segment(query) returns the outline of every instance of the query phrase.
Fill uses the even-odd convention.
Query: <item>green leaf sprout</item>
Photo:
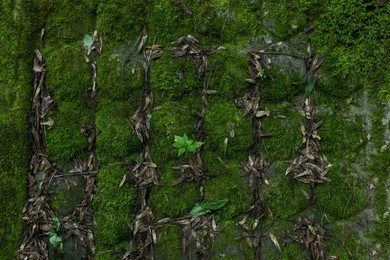
[[[91,47],[93,44],[93,38],[89,35],[85,35],[83,41],[83,45],[86,47]]]
[[[175,142],[173,145],[173,147],[178,148],[178,157],[187,152],[195,152],[197,148],[198,148],[204,143],[202,142],[195,141],[193,140],[188,138],[187,134],[184,134],[182,137],[180,136],[175,135]]]
[[[197,216],[201,216],[210,213],[223,207],[228,201],[228,199],[224,199],[220,200],[217,200],[212,202],[204,203],[196,203],[194,207],[191,211],[191,215]]]

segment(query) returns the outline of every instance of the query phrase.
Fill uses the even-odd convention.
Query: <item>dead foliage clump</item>
[[[242,170],[242,176],[245,180],[252,195],[253,203],[246,213],[243,218],[238,224],[243,230],[243,236],[250,247],[255,249],[255,259],[261,259],[261,233],[262,235],[261,225],[264,215],[264,209],[261,189],[260,188],[260,183],[263,182],[267,185],[269,184],[265,174],[269,166],[269,162],[265,160],[264,156],[260,151],[260,144],[264,137],[273,136],[268,133],[263,133],[262,128],[261,117],[270,115],[270,111],[267,109],[263,111],[259,110],[260,93],[259,90],[260,81],[264,76],[265,71],[269,69],[270,61],[256,52],[248,52],[249,64],[249,73],[251,78],[246,80],[253,85],[252,91],[247,93],[241,98],[235,100],[236,105],[244,111],[242,116],[250,115],[252,119],[252,144],[248,160],[240,163]],[[250,218],[254,220],[252,224],[248,224]]]
[[[85,60],[88,64],[90,69],[91,79],[91,86],[86,96],[86,103],[88,104],[93,101],[97,93],[97,63],[95,57],[90,56],[94,52],[95,52],[100,55],[102,53],[102,49],[103,45],[102,42],[102,38],[99,36],[95,30],[92,36],[92,44],[90,45],[83,45],[84,53],[84,58]]]
[[[251,78],[246,80],[252,84],[258,85],[260,79],[265,77],[265,72],[269,69],[271,64],[271,60],[270,59],[265,57],[262,53],[263,51],[258,52],[252,51],[248,53],[249,63],[249,73],[251,77]]]
[[[198,78],[201,82],[203,79],[202,102],[199,111],[195,112],[196,121],[195,124],[195,136],[198,141],[202,141],[206,133],[205,128],[204,111],[210,106],[205,96],[207,95],[216,93],[216,91],[210,89],[208,83],[204,78],[205,73],[208,66],[208,56],[214,54],[218,46],[214,46],[209,48],[202,48],[197,40],[191,35],[186,35],[171,43],[177,47],[171,49],[173,57],[188,57],[190,61],[194,62],[198,68]],[[203,198],[204,195],[203,190],[203,186],[206,180],[209,179],[210,175],[206,168],[204,167],[201,155],[202,146],[194,151],[194,153],[188,163],[181,164],[173,168],[181,171],[182,176],[172,184],[172,186],[181,185],[186,182],[196,182],[199,188],[200,197]]]
[[[146,24],[142,29],[142,34],[141,41],[138,48],[138,52],[142,51],[144,56],[143,66],[145,71],[144,76],[144,82],[141,103],[134,115],[130,117],[130,122],[134,129],[136,134],[142,145],[143,149],[140,155],[139,160],[132,170],[132,174],[126,177],[120,185],[120,188],[125,180],[134,187],[139,188],[139,204],[136,206],[138,213],[135,214],[135,223],[130,227],[133,233],[133,238],[132,243],[133,249],[125,253],[122,259],[149,259],[152,245],[157,243],[157,238],[155,230],[161,223],[154,221],[154,217],[150,205],[150,197],[151,187],[160,184],[157,172],[157,166],[153,160],[149,150],[149,143],[152,131],[150,121],[150,113],[153,102],[153,94],[150,88],[150,73],[151,61],[157,59],[162,56],[162,45],[153,45],[149,47],[145,45],[148,37]]]
[[[189,162],[188,164],[181,164],[177,166],[173,167],[173,169],[180,170],[182,176],[171,185],[173,186],[182,185],[186,182],[193,182],[197,183],[198,187],[199,187],[200,197],[203,197],[203,186],[206,180],[209,179],[210,175],[206,169],[204,168],[203,163],[201,159],[199,151],[196,151],[192,158]]]
[[[148,187],[151,185],[160,185],[158,178],[157,170],[157,166],[153,161],[149,153],[149,149],[147,146],[146,149],[143,153],[140,154],[140,158],[143,158],[143,160],[135,165],[133,169],[133,173],[132,174],[128,176],[126,180],[135,187]]]
[[[50,186],[62,179],[68,188],[77,184],[66,177],[61,168],[49,161],[48,156],[44,148],[45,126],[49,129],[53,127],[54,123],[52,119],[46,117],[54,101],[45,89],[45,76],[46,70],[43,56],[39,50],[36,50],[36,55],[33,68],[34,78],[33,83],[32,114],[30,119],[32,136],[33,136],[32,153],[28,178],[30,199],[28,199],[23,211],[24,216],[23,218],[26,222],[25,237],[17,253],[19,259],[48,259],[47,245],[44,240],[53,229],[53,220],[56,216],[49,204],[50,197],[48,191]],[[94,126],[90,125],[86,125],[81,128],[81,132],[85,134],[88,138],[88,151],[91,152],[89,158],[83,161],[77,160],[76,161],[74,170],[69,171],[70,175],[82,175],[85,180],[85,198],[76,208],[72,213],[60,219],[61,226],[60,230],[66,237],[73,236],[77,237],[81,245],[90,249],[90,254],[93,250],[94,246],[93,230],[94,224],[92,217],[92,195],[98,192],[95,183],[95,176],[98,170],[97,161],[93,152],[95,148],[95,141],[97,132]],[[95,32],[93,37],[94,45],[85,50],[86,61],[89,62],[89,56],[92,50],[96,49],[100,54],[101,50],[101,40]],[[89,96],[92,100],[96,93],[96,63],[92,63],[91,67],[92,69],[92,87]]]
[[[260,98],[259,87],[260,80],[265,76],[265,71],[269,69],[270,64],[270,60],[266,59],[261,54],[252,51],[248,53],[249,63],[249,73],[251,78],[246,80],[253,85],[253,89],[251,92],[245,93],[243,97],[235,100],[235,104],[239,107],[244,110],[243,115],[244,116],[248,114],[252,117],[260,117],[265,115],[269,116],[269,110],[263,111],[258,111]]]
[[[322,260],[326,259],[326,252],[327,246],[325,241],[326,237],[326,233],[324,229],[319,226],[314,224],[313,221],[305,218],[301,219],[301,217],[295,224],[295,230],[296,234],[295,236],[287,235],[286,236],[285,242],[295,241],[303,245],[310,250],[311,259],[316,260]]]
[[[134,129],[138,138],[143,146],[143,151],[140,155],[140,162],[137,163],[133,169],[133,174],[127,177],[128,182],[136,187],[143,187],[151,185],[160,185],[156,168],[158,167],[154,162],[149,152],[149,139],[150,141],[152,131],[150,121],[150,106],[152,106],[154,99],[153,94],[150,89],[150,64],[152,60],[159,58],[162,54],[162,45],[154,45],[150,47],[146,46],[145,45],[147,37],[146,27],[144,27],[142,39],[144,39],[140,44],[138,49],[144,53],[144,59],[143,64],[145,72],[142,99],[142,103],[137,110],[134,115],[130,117],[130,122]]]
[[[171,49],[173,57],[182,57],[187,56],[191,62],[195,63],[198,68],[198,74],[200,80],[204,78],[205,72],[208,66],[208,56],[209,56],[215,53],[219,46],[214,46],[207,48],[202,48],[199,43],[197,39],[196,39],[191,35],[186,35],[188,36],[183,36],[178,39],[171,44],[177,46]]]
[[[54,216],[54,212],[50,208],[47,191],[47,184],[59,170],[56,166],[50,162],[44,148],[44,127],[52,127],[54,123],[51,119],[45,121],[50,107],[54,102],[46,90],[45,85],[45,77],[46,71],[44,58],[39,50],[35,50],[36,56],[34,59],[33,72],[33,86],[32,113],[30,118],[32,137],[33,135],[32,150],[32,156],[30,162],[30,169],[28,175],[28,186],[30,198],[27,201],[22,211],[25,222],[25,231],[24,238],[17,252],[17,259],[48,259],[47,245],[44,240],[44,236],[51,226],[51,220]]]
[[[315,188],[318,183],[322,183],[330,180],[326,176],[332,166],[328,161],[325,155],[321,153],[320,137],[317,132],[318,128],[322,125],[322,121],[315,123],[314,118],[315,110],[311,94],[305,101],[303,106],[299,110],[300,114],[307,119],[307,127],[302,126],[301,130],[303,137],[302,144],[303,147],[299,154],[289,166],[286,171],[286,175],[292,173],[294,179],[301,182],[306,183],[311,185],[311,192],[310,199],[313,203],[316,199],[316,193]]]
[[[149,207],[144,207],[143,211],[135,217],[135,221],[132,227],[133,235],[133,241],[134,249],[131,251],[126,253],[123,257],[123,259],[148,259],[149,251],[150,246],[157,243],[157,239],[154,225],[155,225],[154,221],[154,217],[152,213],[152,209]]]
[[[265,173],[269,166],[269,163],[265,160],[263,155],[262,154],[258,155],[254,154],[249,156],[247,161],[243,162],[240,163],[243,170],[243,172],[242,176],[245,178],[249,188],[251,192],[256,199],[260,197],[259,184],[260,180],[263,180],[267,185],[269,184],[267,179],[265,175]]]
[[[209,255],[208,250],[213,242],[215,237],[220,231],[214,219],[213,213],[208,215],[198,216],[192,216],[183,220],[177,221],[177,223],[183,225],[182,246],[183,254],[188,255],[190,254],[190,252],[194,253],[201,259],[209,259]]]

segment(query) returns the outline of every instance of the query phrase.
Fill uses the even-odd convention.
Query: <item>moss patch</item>
[[[123,244],[129,241],[131,237],[131,232],[129,226],[131,223],[132,204],[133,206],[136,198],[136,191],[125,185],[121,188],[118,187],[124,175],[128,175],[128,170],[119,164],[115,165],[105,165],[100,168],[97,180],[100,193],[94,197],[93,203],[94,209],[94,219],[96,222],[95,232],[96,244],[96,255],[102,255],[106,260],[109,256],[113,257],[116,255],[124,252]]]
[[[26,174],[28,170],[30,136],[28,130],[29,97],[31,93],[30,82],[30,73],[31,69],[30,62],[19,58],[32,57],[29,52],[33,49],[24,42],[20,41],[19,33],[23,34],[31,28],[27,26],[22,28],[20,17],[14,17],[14,13],[16,6],[13,1],[4,1],[0,3],[0,13],[2,14],[0,18],[0,50],[2,54],[0,58],[0,65],[3,69],[0,72],[0,141],[1,145],[0,152],[0,199],[2,202],[0,208],[1,213],[0,222],[0,237],[2,237],[0,244],[1,251],[0,258],[5,259],[10,259],[15,258],[15,249],[20,241],[23,230],[22,210],[26,196],[26,191],[27,179]]]

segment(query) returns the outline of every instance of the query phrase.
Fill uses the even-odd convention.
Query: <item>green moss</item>
[[[90,85],[90,76],[88,72],[89,71],[85,61],[81,44],[82,37],[67,45],[63,45],[58,49],[52,49],[54,46],[47,47],[41,52],[47,56],[46,63],[47,71],[46,83],[48,91],[59,104],[63,101],[76,101],[80,104]]]
[[[276,173],[268,173],[267,176],[269,182],[269,186],[263,185],[264,193],[264,204],[272,213],[272,218],[267,219],[266,226],[270,222],[274,222],[283,223],[290,220],[294,219],[295,217],[309,206],[309,202],[305,199],[301,193],[301,190],[305,190],[308,194],[309,192],[305,185],[299,184],[299,183],[292,186],[288,178],[284,175],[284,171],[281,170],[279,165],[273,165],[272,168],[275,169]],[[290,199],[285,199],[288,197]]]
[[[350,123],[339,114],[335,113],[336,114],[322,115],[317,116],[317,120],[323,120],[324,123],[319,130],[318,133],[321,138],[322,151],[327,157],[332,164],[339,161],[343,163],[350,162],[354,162],[357,158],[357,154],[362,148],[362,144],[367,140],[363,130],[363,125],[359,125],[356,123]],[[341,103],[336,106],[332,107],[332,111],[336,111],[341,109]],[[325,102],[332,102],[331,100]]]
[[[232,102],[222,102],[221,99],[213,97],[209,99],[210,108],[205,111],[205,122],[207,133],[204,146],[206,151],[212,151],[216,153],[215,156],[218,156],[222,158],[231,159],[236,158],[237,154],[247,150],[252,143],[251,136],[251,120],[247,117],[243,117],[243,112]],[[224,151],[224,142],[225,138],[228,138],[226,153]],[[231,137],[229,132],[232,128],[235,133],[233,138]]]
[[[385,245],[388,245],[390,241],[388,234],[389,228],[390,228],[389,221],[389,216],[387,213],[387,216],[383,215],[380,216],[378,221],[377,219],[374,224],[375,230],[369,234],[369,237],[373,238],[376,243],[380,245],[379,256],[385,258],[387,257],[389,253],[389,248]]]
[[[21,219],[22,215],[21,213],[26,195],[25,188],[26,182],[20,180],[22,176],[23,170],[27,170],[27,166],[23,168],[18,172],[14,171],[17,169],[8,168],[8,171],[1,171],[0,174],[1,179],[0,186],[1,190],[0,194],[0,198],[2,201],[0,208],[2,215],[0,219],[0,235],[3,239],[0,243],[1,248],[0,257],[6,259],[12,259],[15,255],[15,249],[20,241],[23,230],[23,223]]]
[[[198,74],[197,69],[195,65],[190,63],[187,59],[175,59],[165,54],[162,58],[152,64],[151,73],[152,90],[161,95],[160,97],[166,99],[176,100],[186,94],[190,93],[194,89],[199,89]],[[183,79],[180,79],[179,74],[182,74]]]
[[[328,247],[327,251],[328,255],[334,256],[338,255],[339,259],[348,259],[352,258],[357,259],[365,259],[369,253],[370,249],[369,245],[365,244],[366,240],[361,238],[356,231],[354,226],[350,227],[342,223],[336,223],[333,225],[327,225],[326,229],[330,237],[326,241]]]
[[[219,228],[220,232],[214,240],[212,247],[213,258],[232,259],[254,259],[254,249],[249,247],[244,238],[242,238],[242,233],[241,229],[237,226],[237,221],[230,219],[226,219],[223,221],[216,222]]]
[[[90,85],[90,77],[83,53],[81,42],[84,34],[89,33],[93,30],[93,20],[90,16],[93,11],[93,7],[84,2],[78,2],[70,8],[68,4],[73,2],[60,1],[53,8],[47,18],[45,30],[49,30],[45,35],[45,46],[42,51],[46,58],[46,67],[47,71],[46,84],[49,93],[58,104],[58,110],[52,111],[48,116],[54,120],[55,124],[52,130],[46,130],[46,149],[52,160],[60,164],[68,163],[77,155],[85,155],[88,140],[80,133],[81,126],[85,124],[93,124],[93,111],[88,111],[83,103],[84,96],[87,92]]]
[[[264,10],[265,10],[263,18],[264,20],[264,25],[272,35],[276,37],[281,40],[285,40],[295,35],[299,32],[302,31],[305,25],[305,21],[304,16],[301,12],[300,8],[292,1],[288,1],[286,4],[286,1],[266,1],[263,5]]]
[[[158,166],[161,167],[169,161],[171,160],[175,161],[177,158],[177,150],[172,145],[174,142],[174,135],[182,136],[186,133],[190,139],[194,139],[192,132],[194,131],[193,122],[195,120],[194,115],[195,103],[194,98],[187,97],[182,99],[182,103],[174,102],[170,102],[162,103],[160,99],[156,97],[156,106],[160,107],[159,109],[152,112],[151,123],[152,123],[153,135],[151,141],[151,153]]]
[[[158,259],[167,259],[165,260],[174,259],[181,259],[182,255],[182,241],[181,237],[182,229],[180,225],[167,224],[157,230],[157,243],[155,247],[154,254]]]
[[[197,193],[198,195],[198,190],[196,186],[192,183],[185,184],[182,186],[169,187],[173,182],[180,178],[180,171],[170,168],[176,165],[169,164],[164,167],[164,171],[160,171],[160,167],[158,167],[160,180],[164,186],[160,187],[154,187],[152,190],[150,199],[154,212],[154,214],[157,220],[168,217],[175,218],[183,216],[190,213],[191,210],[195,204],[198,200]]]
[[[131,168],[122,166],[140,152],[141,146],[127,119],[135,112],[140,102],[143,75],[140,55],[131,50],[139,36],[142,24],[148,23],[149,45],[156,36],[155,44],[164,44],[167,51],[171,42],[184,35],[193,34],[203,46],[222,45],[229,49],[209,58],[210,88],[217,90],[218,94],[206,96],[211,106],[205,110],[206,130],[203,160],[212,177],[205,185],[206,200],[229,198],[229,203],[214,215],[222,233],[215,240],[215,257],[253,259],[253,252],[240,237],[236,222],[246,211],[252,199],[240,174],[239,162],[246,159],[251,141],[251,123],[233,103],[234,97],[242,95],[251,88],[246,82],[248,62],[242,53],[250,41],[268,33],[275,39],[288,41],[309,24],[315,24],[316,28],[309,36],[313,51],[325,53],[325,60],[317,75],[321,78],[316,84],[318,104],[332,110],[333,114],[320,114],[317,120],[324,119],[325,123],[319,131],[323,152],[334,166],[329,176],[333,183],[319,185],[317,203],[312,209],[300,193],[300,188],[308,190],[307,185],[296,184],[293,190],[283,173],[286,166],[281,162],[294,158],[300,148],[301,138],[299,128],[302,119],[290,105],[282,104],[303,91],[303,83],[296,72],[282,72],[275,66],[269,71],[271,76],[262,81],[260,108],[270,108],[271,116],[262,119],[264,132],[271,132],[273,137],[265,139],[260,148],[272,164],[267,174],[270,183],[268,187],[262,184],[265,205],[273,212],[273,219],[267,217],[263,229],[271,228],[280,239],[284,228],[290,228],[287,223],[298,215],[312,214],[329,219],[331,223],[341,220],[352,223],[366,200],[361,179],[352,177],[349,166],[362,158],[360,152],[368,141],[361,125],[348,122],[335,112],[343,109],[344,99],[362,88],[371,88],[371,94],[384,98],[388,95],[389,45],[389,3],[379,4],[374,0],[362,2],[347,0],[322,2],[317,0],[271,1],[222,1],[218,0],[196,1],[128,1],[22,0],[18,15],[14,18],[15,1],[3,1],[0,5],[0,49],[4,55],[0,59],[0,85],[2,90],[0,97],[0,140],[4,147],[0,151],[1,184],[0,200],[6,202],[0,207],[6,214],[0,218],[1,258],[12,258],[22,227],[20,219],[26,184],[20,174],[28,171],[28,111],[30,106],[31,64],[34,48],[43,48],[43,52],[47,59],[47,85],[49,92],[58,103],[58,111],[52,111],[50,116],[55,122],[53,129],[46,129],[47,151],[53,161],[60,164],[71,161],[77,155],[86,156],[87,139],[79,131],[83,124],[96,124],[99,131],[96,154],[99,159],[98,187],[102,192],[94,197],[94,217],[97,224],[95,235],[97,245],[96,259],[120,258],[128,248],[131,232],[128,227],[137,192],[125,185],[121,188],[117,188],[124,175],[131,174]],[[190,183],[181,187],[167,187],[181,175],[171,168],[189,157],[177,158],[177,151],[172,147],[173,136],[187,134],[193,139],[195,118],[193,112],[200,108],[202,83],[198,82],[197,67],[183,59],[174,59],[166,52],[163,57],[152,64],[152,89],[155,95],[155,107],[162,107],[151,112],[152,136],[150,151],[157,165],[162,187],[154,187],[151,194],[151,202],[156,218],[183,216],[189,212],[198,199],[196,185]],[[388,244],[387,232],[388,228],[386,188],[389,156],[386,151],[373,156],[369,178],[378,177],[374,200],[375,208],[379,216],[375,229],[369,236],[373,243]],[[82,37],[96,29],[103,38],[103,53],[98,59],[98,93],[96,102],[89,110],[83,103],[83,98],[90,85],[89,69],[84,60],[81,45]],[[167,259],[180,258],[180,226],[167,225],[158,231],[157,255]],[[267,259],[308,258],[308,252],[296,243],[288,243],[279,256],[273,249],[266,253]],[[364,258],[363,246],[358,243],[359,238],[354,233],[341,252],[340,258],[348,258],[350,251],[355,258]],[[374,122],[373,140],[378,152],[383,144],[382,113],[371,116]],[[347,233],[336,226],[329,244],[329,255],[335,255]],[[236,136],[231,138],[227,129],[232,122],[236,128]],[[223,145],[224,138],[229,138],[226,154]],[[46,30],[42,42],[40,36],[42,27]],[[177,74],[182,70],[185,74],[182,81]],[[276,114],[285,115],[285,119],[273,118]],[[224,168],[218,157],[231,168]],[[56,200],[61,201],[64,194],[59,193]],[[272,246],[268,239],[265,245]],[[11,198],[9,194],[18,194]]]
[[[140,102],[140,97],[143,84],[143,69],[141,68],[140,55],[133,55],[131,48],[127,45],[120,45],[110,49],[105,49],[103,53],[98,59],[97,63],[98,71],[97,82],[98,80],[98,92],[97,97],[99,98],[103,97],[105,100],[124,101],[131,100],[132,105],[128,112],[128,116],[131,116],[135,111]],[[131,67],[125,61],[127,55],[131,55]]]
[[[97,144],[96,150],[99,160],[106,162],[113,160],[122,160],[132,153],[139,150],[140,146],[139,141],[129,121],[128,120],[134,110],[133,105],[129,102],[122,102],[100,99],[99,102],[99,109],[96,115],[96,123],[99,133],[96,140]]]
[[[249,193],[245,182],[240,175],[241,170],[238,165],[230,164],[230,171],[225,168],[221,164],[217,164],[217,168],[214,165],[213,169],[218,168],[218,172],[210,171],[212,178],[207,181],[204,189],[205,197],[205,201],[213,201],[221,199],[229,199],[228,203],[216,213],[216,221],[220,222],[228,220],[238,220],[239,217],[243,216],[250,206],[252,201],[251,195]],[[209,168],[210,162],[205,158],[205,163],[206,168]],[[210,154],[206,154],[206,158],[211,157]],[[216,164],[217,159],[212,163]]]
[[[60,217],[65,216],[71,213],[85,198],[84,189],[85,191],[85,186],[82,182],[82,178],[73,177],[73,178],[69,179],[73,181],[78,185],[69,187],[69,188],[65,186],[61,187],[52,187],[52,195],[50,204],[52,208]]]
[[[261,3],[257,2],[233,1],[224,1],[215,0],[211,1],[217,15],[217,19],[215,18],[211,22],[218,25],[219,32],[220,36],[216,35],[214,37],[219,38],[224,42],[229,42],[237,44],[245,43],[248,39],[248,37],[253,37],[265,31],[259,20],[262,16],[262,8]],[[245,38],[241,38],[242,35],[245,35]]]
[[[0,4],[0,11],[2,15],[0,17],[0,49],[2,54],[0,58],[0,65],[3,69],[0,72],[0,108],[0,141],[1,145],[0,152],[0,198],[1,202],[0,209],[1,214],[0,219],[0,237],[2,238],[0,242],[0,259],[11,259],[15,258],[15,250],[21,240],[23,231],[22,210],[25,201],[27,180],[26,174],[28,171],[30,136],[28,130],[28,124],[29,98],[31,91],[29,87],[30,81],[30,73],[31,69],[29,61],[18,58],[29,56],[25,53],[32,49],[29,45],[22,43],[19,39],[19,34],[31,28],[27,27],[19,31],[22,28],[19,19],[14,18],[15,1],[2,1]]]
[[[93,32],[95,24],[96,5],[90,1],[84,0],[80,1],[74,0],[49,1],[45,0],[39,5],[45,9],[48,9],[45,5],[52,7],[45,20],[45,29],[46,33],[45,38],[45,46],[52,48],[61,48],[65,45],[74,43],[76,38],[78,41],[78,45],[81,51],[81,42],[84,35]]]
[[[99,0],[98,3],[96,27],[98,31],[102,34],[104,38],[110,41],[122,41],[126,39],[136,40],[141,33],[141,25],[145,22],[145,18],[147,13],[147,8],[148,1],[136,0],[131,2],[124,0],[107,2],[103,0]]]
[[[210,4],[197,2],[185,1],[182,3],[194,14],[190,16],[190,15],[180,9],[181,3],[173,3],[167,0],[163,0],[150,6],[149,13],[149,26],[152,36],[157,36],[159,43],[168,44],[180,37],[190,33],[196,37],[194,38],[202,38],[198,36],[217,34],[218,29],[209,25],[214,25],[213,18],[216,19],[217,17]],[[175,28],[175,30],[171,30],[171,28]],[[210,31],[206,30],[210,28]]]
[[[241,94],[238,96],[243,96],[248,89],[248,85],[245,81],[246,78],[249,78],[248,71],[248,59],[243,55],[237,55],[238,51],[236,45],[223,45],[228,50],[219,51],[210,62],[210,70],[212,70],[212,74],[210,78],[210,88],[217,91],[217,95],[231,98],[233,100],[235,91],[237,91]]]
[[[80,113],[80,105],[75,102],[62,102],[58,104],[58,112],[48,116],[54,120],[54,127],[51,129],[46,129],[46,150],[52,160],[60,164],[71,162],[75,156],[79,155],[80,156],[85,155],[87,151],[87,139],[80,131],[82,125],[91,123],[91,119],[89,115],[84,113]]]
[[[94,196],[93,204],[94,210],[94,220],[96,223],[95,231],[96,245],[96,255],[103,255],[107,258],[112,257],[116,254],[123,252],[122,244],[121,243],[130,241],[131,233],[129,226],[131,223],[132,205],[133,207],[136,197],[136,191],[126,184],[120,188],[118,187],[124,175],[126,175],[130,172],[122,165],[113,163],[101,166],[97,178],[97,182],[100,193],[96,196]],[[105,254],[107,250],[109,253]]]
[[[287,260],[296,258],[303,259],[309,259],[309,255],[308,251],[304,250],[302,246],[300,244],[293,242],[285,244],[282,248],[282,252],[279,257],[275,257],[275,253],[271,256],[266,253],[270,258],[267,259],[280,259]]]
[[[300,78],[299,72],[295,71],[287,72],[282,72],[279,68],[274,66],[269,70],[267,72],[270,76],[261,84],[260,89],[263,99],[267,101],[277,102],[290,100],[298,94],[303,92],[304,87],[302,87],[303,80]]]
[[[293,160],[296,156],[301,146],[302,138],[300,130],[302,119],[297,110],[287,103],[279,103],[279,104],[264,102],[260,102],[261,109],[268,109],[271,111],[270,116],[262,118],[262,129],[264,133],[271,133],[272,136],[264,139],[264,143],[260,148],[263,152],[270,162],[282,162],[286,160]],[[277,119],[276,116],[283,116]]]
[[[388,235],[388,231],[390,227],[389,220],[389,211],[388,206],[389,202],[388,191],[388,183],[389,179],[388,174],[390,167],[389,159],[390,152],[387,148],[387,150],[383,151],[376,155],[373,155],[371,159],[371,163],[368,167],[370,174],[373,178],[377,178],[374,196],[374,205],[378,219],[374,223],[374,229],[369,235],[376,243],[381,245],[381,249],[379,251],[379,256],[383,257],[387,257],[389,253],[389,249],[386,245],[390,243],[390,240]]]
[[[357,80],[358,77],[363,86],[371,83],[378,82],[378,79],[383,78],[383,59],[388,52],[389,46],[389,41],[384,40],[389,38],[389,34],[388,25],[390,21],[390,8],[388,4],[379,5],[374,1],[359,2],[347,0],[341,1],[332,1],[328,4],[323,4],[325,9],[316,21],[316,28],[310,36],[312,44],[317,51],[326,52],[326,56],[323,66],[320,70],[329,77],[329,84],[328,91],[333,95],[341,97],[350,95],[356,88],[362,86]]]
[[[356,177],[352,176],[350,172],[345,168],[338,165],[334,165],[332,170],[328,177],[332,180],[331,185],[318,185],[317,190],[317,202],[316,206],[319,211],[324,213],[331,221],[334,220],[348,219],[357,214],[362,210],[367,198],[366,194],[363,189],[363,182]]]

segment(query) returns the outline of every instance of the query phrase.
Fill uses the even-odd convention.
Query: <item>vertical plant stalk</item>
[[[209,89],[209,85],[204,78],[208,65],[208,56],[214,54],[218,46],[214,46],[209,48],[202,48],[197,40],[191,35],[180,37],[180,38],[172,43],[175,47],[171,49],[172,55],[174,57],[187,57],[189,61],[190,61],[196,65],[198,69],[198,81],[203,83],[203,90],[202,103],[200,109],[196,114],[195,132],[196,140],[201,142],[206,134],[205,127],[204,112],[209,106],[205,95],[216,92]],[[173,168],[180,170],[182,174],[181,178],[174,182],[173,186],[182,184],[185,182],[189,182],[193,181],[198,185],[200,199],[204,198],[203,186],[205,182],[209,177],[209,173],[204,167],[201,155],[202,147],[196,149],[191,158],[188,164],[182,164]]]
[[[143,147],[140,157],[141,159],[133,169],[133,173],[125,179],[133,186],[139,188],[139,192],[138,197],[140,202],[137,206],[138,209],[134,224],[132,225],[133,237],[132,242],[133,250],[125,254],[123,259],[148,259],[153,252],[153,245],[157,243],[156,229],[159,225],[155,222],[150,201],[150,194],[152,187],[160,184],[156,168],[158,167],[154,162],[150,153],[149,144],[152,131],[150,121],[150,113],[153,102],[153,94],[150,87],[150,79],[151,61],[162,56],[162,45],[153,45],[149,47],[145,46],[147,35],[146,27],[144,25],[142,41],[137,49],[143,52],[144,56],[143,66],[144,68],[144,82],[141,100],[141,104],[133,116],[130,117],[130,121]]]
[[[54,217],[54,213],[50,207],[48,200],[47,187],[48,183],[59,169],[48,160],[48,156],[44,148],[44,126],[50,127],[55,123],[51,120],[45,121],[49,108],[54,102],[46,90],[45,83],[45,77],[46,73],[44,57],[39,50],[35,50],[36,56],[34,59],[33,74],[33,86],[32,109],[30,120],[33,141],[31,146],[32,152],[30,163],[30,169],[28,175],[28,191],[29,197],[23,209],[23,218],[25,221],[24,238],[20,246],[17,251],[17,259],[48,259],[48,253],[45,238],[52,227],[51,219]]]
[[[253,52],[248,53],[249,61],[249,71],[251,78],[247,80],[249,82],[254,85],[252,91],[247,93],[243,97],[236,100],[236,105],[244,110],[243,116],[250,115],[252,119],[252,144],[248,160],[240,163],[243,171],[243,177],[245,180],[252,195],[253,204],[247,211],[242,220],[238,222],[243,230],[243,234],[249,246],[255,250],[255,259],[262,259],[261,250],[262,246],[261,241],[261,229],[262,223],[265,213],[265,208],[263,204],[263,198],[259,183],[263,181],[268,185],[268,181],[266,178],[265,173],[269,166],[269,162],[265,160],[263,155],[260,150],[260,144],[263,138],[272,135],[262,131],[261,117],[269,115],[269,110],[265,111],[259,111],[259,104],[260,96],[259,89],[260,81],[269,66],[268,60],[264,59],[260,54]],[[254,218],[254,223],[250,226],[246,223],[249,217]]]
[[[88,65],[89,65],[91,77],[91,86],[87,93],[86,92],[85,101],[88,106],[91,106],[91,103],[95,101],[94,100],[97,94],[97,80],[96,82],[97,74],[97,70],[96,55],[100,55],[102,52],[103,43],[102,42],[102,38],[98,36],[97,31],[95,30],[92,37],[88,35],[85,36],[84,41],[83,50],[84,48],[84,58]]]
[[[171,44],[175,46],[171,49],[173,57],[186,57],[198,67],[198,81],[203,83],[202,97],[200,110],[196,113],[195,132],[196,140],[202,142],[206,133],[205,127],[204,112],[209,106],[206,95],[215,93],[215,91],[209,89],[209,84],[205,80],[205,75],[208,65],[208,56],[214,54],[218,46],[214,46],[209,48],[202,48],[197,40],[191,34],[180,38]],[[209,259],[208,251],[214,238],[218,232],[218,228],[212,215],[206,217],[202,216],[192,216],[178,223],[183,225],[183,253],[189,255],[191,249],[201,259]],[[190,182],[194,181],[198,187],[200,200],[204,200],[204,185],[211,175],[204,166],[201,154],[203,147],[199,147],[192,155],[188,164],[182,164],[172,168],[181,170],[182,176],[174,182],[172,186],[183,184],[185,182]]]
[[[304,101],[302,105],[298,110],[299,114],[306,119],[306,126],[301,126],[301,132],[303,137],[302,144],[302,148],[298,155],[288,167],[285,174],[287,175],[292,173],[293,179],[310,185],[310,193],[309,198],[311,203],[314,204],[317,197],[316,188],[319,183],[330,182],[330,179],[325,176],[330,170],[332,165],[328,161],[325,155],[321,152],[320,137],[317,132],[320,127],[323,123],[323,121],[316,123],[315,120],[315,109],[314,100],[312,94],[316,78],[315,73],[323,62],[324,56],[319,56],[319,57],[312,53],[309,46],[304,59],[306,65],[307,77],[307,85],[305,90]]]
[[[61,221],[67,236],[74,236],[78,238],[80,245],[88,249],[88,258],[92,258],[94,251],[94,237],[93,233],[95,224],[93,220],[92,198],[94,194],[98,193],[98,190],[96,186],[96,176],[98,172],[98,165],[96,157],[94,153],[95,152],[97,131],[94,124],[89,125],[85,125],[81,127],[81,133],[87,136],[88,140],[88,150],[89,154],[88,158],[82,161],[76,160],[74,169],[69,172],[79,174],[84,177],[85,185],[85,196],[83,201],[68,215],[62,218]],[[95,99],[97,92],[97,62],[94,53],[101,54],[102,50],[102,40],[95,31],[92,38],[92,45],[85,47],[84,45],[84,57],[90,69],[91,79],[91,86],[85,97],[87,105],[88,104]]]
[[[310,251],[310,259],[317,260],[324,260],[330,258],[326,258],[326,252],[327,246],[325,241],[327,236],[326,232],[319,224],[315,224],[312,219],[303,218],[299,218],[295,223],[295,234],[294,236],[286,234],[285,237],[285,242],[294,241],[298,242]]]

